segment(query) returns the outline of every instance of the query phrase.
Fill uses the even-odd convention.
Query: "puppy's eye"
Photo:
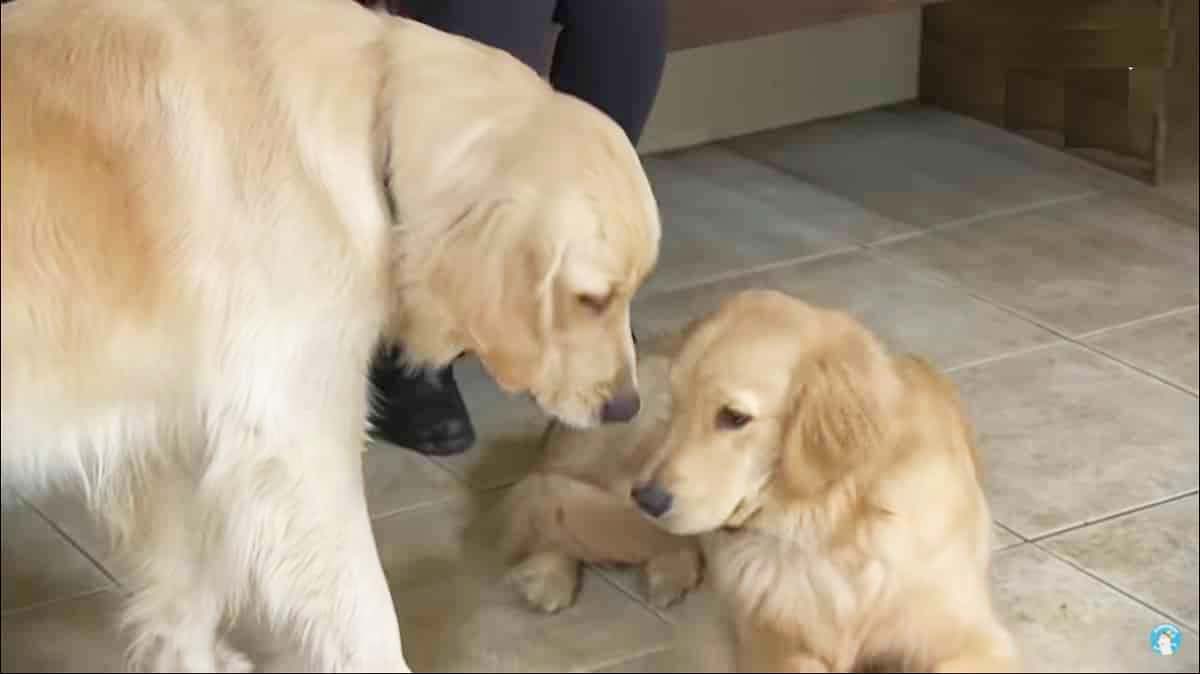
[[[751,415],[740,412],[732,408],[725,406],[720,409],[716,418],[716,424],[719,429],[726,430],[730,430],[742,428],[750,422],[753,418]]]
[[[602,297],[589,294],[580,294],[576,297],[579,303],[589,309],[598,313],[604,312],[608,307],[612,300],[612,295],[611,293]]]

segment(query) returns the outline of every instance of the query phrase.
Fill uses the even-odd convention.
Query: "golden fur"
[[[580,100],[556,93],[532,71],[503,52],[341,0],[28,0],[3,5],[2,335],[4,487],[27,493],[58,483],[82,485],[93,510],[129,555],[132,595],[127,612],[135,664],[164,671],[226,671],[248,666],[220,637],[218,626],[247,606],[259,609],[322,671],[407,671],[395,616],[370,529],[361,483],[362,432],[368,401],[364,372],[380,338],[400,340],[414,363],[442,366],[463,350],[474,352],[506,391],[530,393],[550,414],[581,428],[598,423],[605,401],[638,388],[628,312],[630,298],[656,263],[660,233],[657,209],[636,153],[616,124]]]
[[[671,535],[639,515],[629,493],[643,465],[660,441],[670,406],[667,376],[670,361],[666,355],[642,353],[638,365],[642,396],[642,411],[633,422],[582,430],[554,424],[546,436],[540,460],[506,495],[501,515],[505,529],[505,556],[512,565],[508,579],[530,605],[545,612],[557,612],[573,604],[579,586],[580,563],[607,566],[641,566],[644,590],[652,604],[661,608],[672,605],[700,582],[703,567],[697,539]]]
[[[541,484],[541,492],[523,491],[524,517],[512,520],[514,539],[524,543],[514,574],[524,594],[546,608],[545,595],[561,596],[563,560],[602,560],[620,551],[622,561],[643,561],[699,538],[703,546],[705,573],[732,623],[740,671],[977,671],[1009,671],[1020,666],[1012,638],[994,611],[989,583],[992,525],[971,429],[952,383],[916,355],[891,355],[867,329],[843,312],[816,307],[775,291],[749,290],[730,297],[686,332],[667,369],[644,371],[641,382],[650,396],[637,426],[637,441],[618,435],[619,428],[569,432],[578,438],[549,449],[545,464],[518,489]],[[657,540],[627,521],[635,510],[630,488],[650,485],[671,495],[670,509],[641,517],[672,537]],[[676,574],[670,582],[686,590],[688,573]],[[596,493],[606,496],[606,511],[597,507]]]

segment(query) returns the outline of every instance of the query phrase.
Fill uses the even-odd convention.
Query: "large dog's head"
[[[576,427],[631,420],[640,407],[630,320],[630,301],[656,263],[661,229],[657,207],[639,158],[619,126],[595,108],[567,95],[520,91],[520,103],[498,102],[495,116],[474,114],[471,124],[442,149],[445,154],[427,174],[441,177],[424,188],[418,210],[401,219],[399,268],[401,307],[392,333],[416,359],[430,363],[446,362],[460,350],[473,351],[496,382],[507,392],[529,394],[550,414]]]
[[[885,460],[882,438],[902,386],[882,347],[864,327],[842,312],[820,309],[773,291],[752,290],[733,295],[714,312],[696,323],[683,341],[670,374],[673,405],[670,424],[663,443],[644,470],[631,496],[643,511],[671,533],[694,534],[738,524],[762,510],[821,497],[823,491],[854,471],[864,470]]]

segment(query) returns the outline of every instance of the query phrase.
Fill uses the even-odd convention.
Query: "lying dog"
[[[1014,642],[994,611],[989,581],[992,524],[971,429],[951,383],[918,357],[890,355],[872,334],[845,313],[814,307],[778,292],[754,290],[735,295],[691,330],[669,373],[673,410],[664,436],[631,492],[647,519],[674,535],[702,535],[708,574],[734,625],[738,667],[743,671],[845,672],[885,666],[887,671],[1014,671],[1018,664]]]
[[[512,566],[507,579],[533,608],[554,613],[573,604],[578,587],[581,562],[601,566],[640,566],[648,599],[662,609],[675,603],[700,582],[702,570],[701,552],[697,538],[671,535],[642,516],[629,495],[635,480],[662,438],[671,405],[667,381],[670,360],[667,355],[642,355],[638,364],[643,409],[633,422],[584,430],[554,424],[546,435],[541,461],[506,494],[502,509],[504,554]]]
[[[671,359],[643,358],[641,380],[646,405],[636,424],[585,431],[567,430],[550,439],[543,463],[512,490],[509,518],[516,562],[511,574],[524,597],[546,611],[567,605],[575,588],[579,561],[642,563],[652,601],[667,605],[696,583],[701,565],[694,541],[702,542],[704,569],[733,626],[740,671],[1010,671],[1018,665],[1014,644],[993,610],[988,578],[992,527],[971,432],[951,383],[916,356],[890,356],[872,334],[846,314],[809,305],[777,292],[753,290],[735,294],[688,330]]]
[[[224,643],[217,626],[251,607],[296,643],[318,671],[407,671],[394,608],[373,539],[362,487],[361,459],[370,355],[381,338],[400,341],[415,365],[442,366],[463,351],[474,352],[503,389],[531,394],[546,411],[574,427],[629,420],[640,407],[628,303],[656,262],[660,232],[657,209],[638,157],[619,127],[592,106],[553,91],[536,73],[505,53],[343,0],[30,0],[3,5],[2,116],[2,461],[5,486],[27,493],[59,482],[83,486],[91,508],[128,556],[132,594],[124,619],[133,632],[133,664],[161,671],[237,671],[249,664]]]

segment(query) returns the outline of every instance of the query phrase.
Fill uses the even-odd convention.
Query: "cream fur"
[[[670,411],[670,394],[667,383],[670,355],[644,352],[639,362],[639,380],[642,386],[642,410],[633,423],[582,430],[557,425],[548,432],[539,463],[507,492],[502,513],[505,534],[504,547],[511,567],[508,579],[529,605],[546,612],[556,612],[573,605],[578,588],[581,563],[605,566],[640,566],[644,592],[653,605],[664,609],[678,601],[702,580],[702,563],[698,539],[671,535],[640,516],[629,495],[638,473],[658,445]]]
[[[845,313],[816,307],[775,291],[749,290],[728,296],[718,309],[699,319],[660,356],[643,357],[641,364],[646,406],[635,425],[588,430],[568,430],[550,438],[543,462],[512,491],[507,514],[516,588],[536,607],[554,611],[570,604],[577,584],[579,562],[642,564],[650,599],[664,606],[697,584],[701,568],[724,609],[717,622],[730,624],[738,671],[1009,671],[1020,666],[1014,641],[993,610],[989,577],[992,526],[970,427],[951,383],[917,356],[889,354],[872,334]],[[658,518],[638,514],[631,495],[632,486],[656,483],[674,496],[670,509]],[[699,542],[704,558],[690,553]]]
[[[672,509],[653,521],[675,535],[700,535],[711,580],[734,625],[740,671],[1011,671],[1020,665],[1013,640],[994,612],[990,590],[991,521],[970,426],[951,383],[917,356],[889,354],[871,333],[845,313],[816,307],[775,291],[751,290],[734,294],[689,332],[670,372],[673,410],[662,441],[642,471],[640,482],[658,484],[674,496]]]
[[[507,391],[529,393],[550,413],[580,428],[596,424],[605,399],[638,386],[628,315],[629,300],[656,263],[660,233],[656,206],[635,152],[616,125],[583,102],[553,92],[534,72],[496,50],[338,0],[186,0],[108,1],[32,0],[3,5],[2,335],[4,488],[27,493],[61,483],[78,485],[130,564],[133,592],[124,618],[133,635],[132,664],[156,671],[239,671],[250,665],[223,642],[220,625],[251,607],[296,641],[312,667],[321,671],[408,671],[397,623],[365,508],[360,461],[369,357],[381,336],[403,341],[414,362],[435,365],[472,350]]]

